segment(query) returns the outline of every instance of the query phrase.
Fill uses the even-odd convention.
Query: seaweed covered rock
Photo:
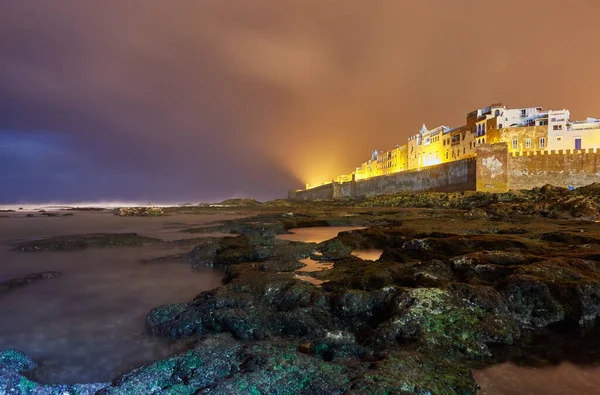
[[[31,380],[22,375],[23,372],[36,368],[38,366],[36,362],[20,351],[15,350],[0,351],[0,394],[27,394],[46,395],[67,394],[90,395],[94,394],[99,390],[107,386],[108,383],[62,385],[41,384]]]
[[[475,395],[478,389],[467,364],[450,358],[425,356],[421,353],[409,350],[390,352],[380,360],[371,364],[368,371],[354,380],[350,388],[349,394],[368,394],[372,393],[379,394],[452,394]]]
[[[448,291],[436,288],[418,288],[409,290],[396,298],[394,309],[391,318],[378,327],[378,340],[385,339],[390,342],[406,342],[415,341],[427,348],[442,349],[449,353],[463,354],[470,357],[480,357],[490,355],[486,342],[510,343],[519,335],[519,331],[515,323],[510,317],[494,314],[490,311],[476,305],[470,304],[456,298]]]
[[[126,374],[115,380],[110,387],[103,390],[98,394],[147,393],[198,393],[204,391],[217,394],[236,393],[279,393],[283,392],[292,394],[307,393],[341,393],[351,380],[351,370],[341,365],[332,364],[321,359],[297,352],[297,347],[295,343],[274,339],[268,342],[259,342],[243,345],[226,336],[212,336],[198,344],[193,350],[164,360],[145,365]]]

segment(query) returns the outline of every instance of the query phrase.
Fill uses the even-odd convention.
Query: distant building
[[[351,173],[339,176],[332,181],[339,183],[355,181],[412,170],[416,170],[435,165],[476,156],[478,144],[507,143],[509,153],[534,154],[543,151],[558,151],[595,149],[600,148],[600,119],[588,118],[584,121],[570,121],[570,111],[565,109],[544,111],[542,107],[508,108],[500,102],[468,113],[466,117],[466,124],[460,127],[439,126],[429,130],[424,123],[417,133],[408,138],[408,143],[386,151],[373,151],[370,159],[358,167]]]

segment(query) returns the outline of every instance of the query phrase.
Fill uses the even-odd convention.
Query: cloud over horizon
[[[595,92],[600,83],[600,55],[595,48],[600,31],[600,3],[591,1],[516,1],[426,0],[418,2],[339,0],[172,1],[140,0],[95,2],[22,0],[0,4],[0,202],[122,199],[164,201],[209,200],[244,195],[263,199],[285,196],[287,189],[348,172],[369,156],[370,149],[385,149],[402,143],[423,124],[461,126],[466,112],[498,100],[512,106],[568,107],[575,118],[600,115],[600,99]],[[34,152],[38,160],[25,159]]]

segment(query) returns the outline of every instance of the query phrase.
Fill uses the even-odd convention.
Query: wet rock
[[[164,215],[163,209],[158,207],[123,207],[116,209],[115,214],[119,216],[160,216]]]
[[[381,359],[371,364],[368,371],[354,380],[349,394],[381,394],[386,393],[401,394],[453,394],[476,395],[478,388],[473,379],[468,365],[449,358],[440,357],[434,358],[426,357],[417,352],[406,350],[389,353]]]
[[[262,205],[262,203],[254,199],[248,198],[235,198],[233,199],[228,199],[223,201],[219,203],[220,206],[229,207],[258,207]]]
[[[511,343],[519,334],[517,326],[511,318],[494,315],[490,312],[480,307],[465,303],[453,297],[450,292],[435,288],[419,288],[410,290],[396,297],[395,306],[390,319],[378,327],[378,336],[389,342],[412,342],[416,341],[426,347],[434,349],[443,349],[450,353],[456,353],[466,355],[470,357],[481,357],[490,355],[486,343],[491,341],[503,343]]]
[[[217,250],[219,249],[219,244],[216,242],[210,242],[210,243],[197,246],[190,252],[188,254],[188,259],[191,263],[193,267],[211,267],[215,266]]]
[[[162,240],[140,236],[135,233],[109,234],[101,234],[74,235],[72,236],[61,236],[39,240],[38,241],[19,243],[15,249],[22,252],[62,251],[77,251],[89,248],[122,247],[125,246],[139,246],[151,244],[161,244]]]
[[[581,235],[564,232],[560,232],[552,232],[546,233],[539,235],[539,239],[545,241],[552,242],[563,243],[571,245],[584,244],[600,244],[600,239],[585,236]]]
[[[157,362],[145,365],[115,380],[110,387],[103,390],[98,394],[152,393],[160,390],[165,393],[251,393],[280,393],[283,389],[287,393],[341,393],[350,381],[350,370],[346,367],[329,363],[317,358],[298,352],[296,344],[276,339],[266,342],[257,342],[243,346],[227,336],[212,336],[198,344],[196,348],[185,353]]]
[[[332,297],[332,304],[333,310],[335,314],[341,317],[349,317],[364,316],[363,320],[368,320],[372,314],[373,304],[372,296],[368,292],[356,290],[349,290],[345,292]]]
[[[347,245],[338,238],[333,238],[335,239],[328,240],[321,243],[317,246],[317,250],[323,254],[323,260],[335,260],[351,256],[352,251],[352,247]]]
[[[7,350],[5,351],[0,351],[0,369],[5,370],[10,370],[14,371],[19,372],[30,370],[37,367],[37,363],[36,363],[30,358],[25,354],[20,351],[16,350]]]
[[[57,277],[61,275],[61,273],[53,271],[43,272],[30,274],[17,278],[6,281],[0,283],[0,294],[3,293],[9,292],[13,290],[30,284],[44,279],[48,279]]]
[[[523,275],[514,275],[509,277],[499,286],[503,295],[510,314],[522,327],[543,327],[553,323],[561,321],[565,319],[565,310],[552,294],[547,283],[531,276]]]
[[[25,377],[21,374],[38,366],[33,360],[23,353],[17,350],[0,351],[0,394],[35,394],[44,395],[69,394],[92,395],[109,384],[107,383],[83,384],[65,385],[58,385],[40,384]]]
[[[310,353],[319,356],[327,361],[337,361],[342,362],[358,358],[362,359],[368,352],[366,348],[359,345],[357,342],[353,333],[345,331],[336,331],[332,332],[328,332],[322,337],[315,339],[310,344]]]
[[[579,302],[581,310],[578,322],[580,325],[600,317],[600,282],[582,282],[576,286],[576,291],[577,299]]]
[[[480,208],[473,208],[469,210],[464,214],[466,218],[481,219],[485,219],[489,218],[489,215],[484,209]]]

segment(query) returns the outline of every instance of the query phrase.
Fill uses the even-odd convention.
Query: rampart
[[[476,186],[476,162],[475,158],[468,158],[460,160],[427,167],[417,170],[405,171],[385,176],[381,176],[356,182],[354,196],[358,197],[392,193],[418,191],[441,192],[452,192],[470,190],[475,190]]]
[[[337,199],[403,192],[450,192],[465,191],[504,192],[509,190],[530,189],[548,184],[564,187],[579,187],[600,181],[600,149],[544,151],[535,151],[520,153],[509,153],[507,143],[482,144],[477,147],[477,156],[415,170],[404,171],[393,174],[363,180],[329,184],[306,190],[290,191],[289,198],[299,200]]]
[[[547,184],[566,187],[570,186],[577,187],[583,186],[600,181],[600,150],[588,149],[590,150],[580,150],[536,151],[525,154],[508,154],[508,176],[510,189],[529,189]]]
[[[302,200],[337,199],[355,197],[360,197],[391,193],[420,191],[441,192],[452,192],[470,190],[476,190],[476,159],[472,157],[456,161],[427,167],[417,170],[405,171],[389,175],[376,177],[364,180],[341,183],[333,183],[301,191],[290,191],[289,199]]]

